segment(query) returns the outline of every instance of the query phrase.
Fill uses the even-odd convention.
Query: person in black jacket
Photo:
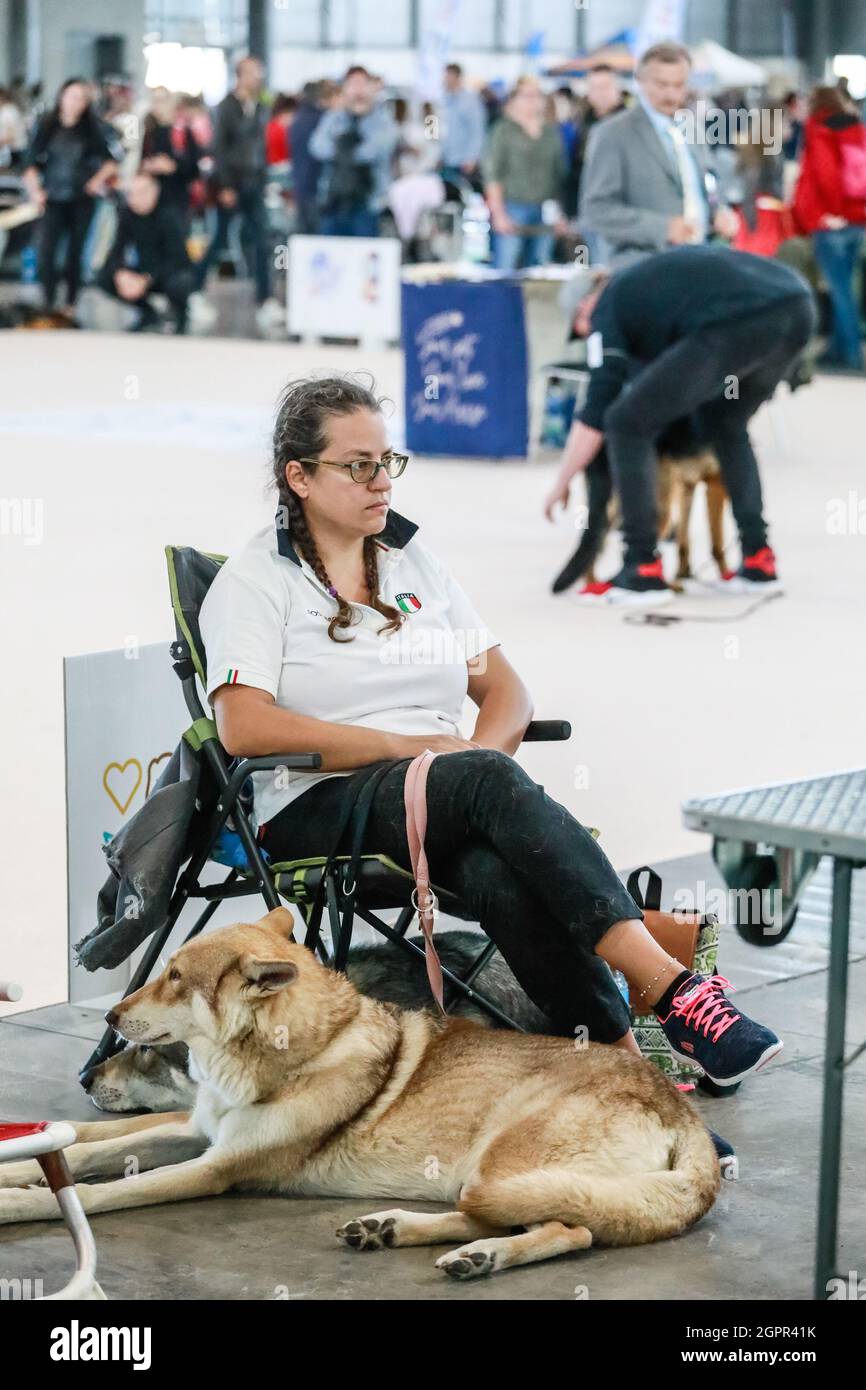
[[[667,601],[674,593],[664,579],[657,543],[656,440],[679,420],[699,419],[702,441],[715,450],[740,536],[743,558],[738,573],[724,583],[730,592],[757,592],[777,583],[775,556],[769,546],[758,466],[748,435],[748,421],[787,375],[813,333],[816,315],[812,290],[797,273],[776,260],[722,248],[694,244],[644,258],[609,279],[596,273],[591,290],[579,304],[574,328],[586,338],[590,383],[586,401],[570,432],[560,474],[545,506],[550,519],[557,504],[567,505],[571,479],[590,465],[604,444],[622,509],[626,562],[612,582],[588,586],[586,599],[646,605]]]
[[[67,306],[74,307],[80,283],[82,251],[95,206],[95,201],[114,177],[123,152],[109,128],[100,121],[92,107],[90,87],[82,78],[71,78],[62,85],[54,108],[39,121],[25,159],[24,178],[29,198],[41,208],[42,220],[39,247],[39,275],[47,311],[56,309],[57,283],[57,251],[62,238],[67,237],[65,278]]]
[[[209,269],[228,244],[230,226],[236,216],[241,217],[241,238],[248,267],[254,275],[257,305],[262,306],[270,295],[270,274],[267,249],[264,205],[266,109],[260,99],[264,73],[260,60],[246,56],[236,65],[236,86],[216,108],[212,149],[213,166],[212,183],[218,204],[216,233],[199,269],[199,288],[203,287]]]
[[[317,192],[322,168],[321,162],[313,157],[309,149],[310,140],[325,111],[324,83],[309,82],[305,85],[292,127],[292,185],[295,203],[298,233],[313,235],[319,230],[319,216]]]
[[[99,288],[116,298],[140,309],[139,319],[133,331],[141,331],[156,323],[158,316],[151,297],[156,294],[166,295],[176,315],[176,332],[184,333],[187,321],[188,301],[194,289],[194,272],[186,250],[182,223],[171,206],[163,206],[160,186],[154,175],[140,171],[131,181],[126,203],[120,209],[114,242],[98,278]]]
[[[156,177],[160,185],[160,205],[175,210],[185,227],[189,214],[189,187],[199,174],[199,163],[202,153],[191,130],[188,125],[178,126],[176,122],[178,103],[177,96],[161,86],[153,91],[151,109],[144,121],[140,168]]]

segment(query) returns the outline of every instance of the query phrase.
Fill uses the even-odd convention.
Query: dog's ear
[[[290,939],[293,937],[294,919],[292,913],[285,907],[281,906],[272,910],[261,919],[257,925],[273,930]]]
[[[250,993],[262,997],[276,993],[290,985],[297,978],[298,970],[294,963],[284,960],[265,960],[250,956],[241,957],[239,967],[242,975],[251,987]]]

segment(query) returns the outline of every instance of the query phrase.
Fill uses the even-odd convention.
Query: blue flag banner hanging
[[[482,284],[449,282],[425,286],[404,284],[402,294],[402,336],[405,354],[405,411],[407,448],[421,454],[509,457],[526,457],[528,444],[527,359],[523,296],[519,285],[493,281]]]

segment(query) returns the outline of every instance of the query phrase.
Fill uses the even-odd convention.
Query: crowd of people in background
[[[140,101],[127,82],[68,79],[52,102],[19,81],[0,91],[0,174],[21,174],[29,201],[39,210],[38,274],[47,310],[73,315],[82,278],[140,310],[135,327],[151,327],[154,295],[169,299],[177,331],[185,331],[191,297],[203,291],[233,245],[240,246],[261,314],[278,313],[268,190],[275,190],[286,233],[376,237],[384,232],[402,237],[407,260],[431,258],[424,230],[440,207],[481,206],[490,222],[489,261],[501,272],[571,260],[582,245],[590,262],[615,268],[651,251],[721,238],[738,248],[771,255],[794,236],[807,245],[809,264],[800,266],[823,284],[833,308],[827,364],[861,370],[860,309],[855,290],[866,225],[866,126],[843,82],[761,104],[781,111],[783,130],[738,132],[719,145],[684,140],[674,115],[694,105],[688,52],[666,43],[644,55],[633,85],[604,63],[591,70],[580,89],[521,77],[510,92],[473,83],[455,62],[445,68],[441,100],[422,103],[388,90],[383,79],[356,65],[339,81],[308,82],[298,93],[268,93],[263,65],[252,56],[237,62],[232,89],[212,111],[200,98],[157,88]],[[743,93],[729,93],[708,104],[711,114],[743,106]]]

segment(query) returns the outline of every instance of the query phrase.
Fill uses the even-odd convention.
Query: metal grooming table
[[[825,776],[741,790],[687,801],[683,807],[684,824],[689,828],[710,833],[714,838],[714,853],[719,863],[718,847],[767,845],[788,855],[789,864],[795,855],[813,868],[823,854],[833,858],[829,972],[825,1045],[814,1299],[824,1300],[828,1295],[828,1281],[836,1275],[839,1180],[845,1068],[866,1049],[865,1041],[845,1060],[845,1042],[852,870],[866,868],[866,769],[856,769]]]

